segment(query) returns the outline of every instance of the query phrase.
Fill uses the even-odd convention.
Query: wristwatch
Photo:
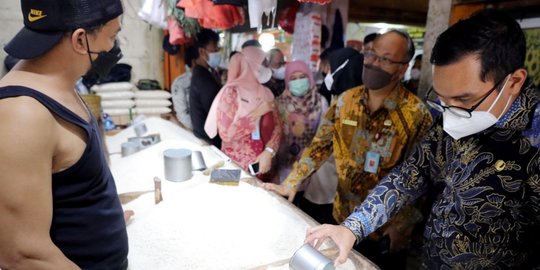
[[[264,151],[266,151],[270,153],[272,157],[274,157],[276,153],[275,152],[272,148],[268,147],[265,147]]]

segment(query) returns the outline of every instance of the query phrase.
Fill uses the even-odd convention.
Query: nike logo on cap
[[[33,22],[41,19],[47,16],[48,15],[43,14],[43,11],[34,9],[30,9],[29,13],[28,14],[28,20],[29,22]]]

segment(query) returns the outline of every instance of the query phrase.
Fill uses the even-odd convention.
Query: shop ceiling
[[[410,25],[419,26],[425,26],[429,4],[429,0],[350,0],[349,21],[354,22],[381,22]],[[453,5],[482,4],[491,7],[508,11],[517,19],[525,18],[540,17],[540,0],[452,0]],[[433,1],[448,1],[446,0],[430,0]]]
[[[429,4],[429,0],[349,0],[349,22],[366,22],[371,23],[380,22],[420,26],[425,26]],[[278,0],[278,14],[281,14],[282,10],[298,3],[297,0]],[[246,25],[234,28],[231,32],[241,32],[249,30],[249,26]],[[438,2],[442,0],[434,0]]]
[[[429,0],[378,0],[374,1],[370,0],[350,0],[349,5],[349,22],[381,22],[420,26],[424,26],[426,22]]]
[[[429,4],[429,0],[349,0],[349,22],[381,22],[425,27]],[[499,9],[507,10],[518,19],[523,18],[540,17],[540,0],[452,0],[453,5],[468,4],[484,4]],[[278,0],[278,14],[281,14],[281,10],[294,4],[298,0]],[[247,23],[244,25],[233,28],[231,32],[240,32],[251,31]],[[448,1],[446,0],[430,0],[432,1]]]

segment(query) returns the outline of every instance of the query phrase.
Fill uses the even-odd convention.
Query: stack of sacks
[[[172,96],[170,92],[163,90],[145,90],[141,91],[139,90],[134,92],[135,102],[135,108],[133,109],[133,113],[139,115],[144,115],[151,116],[153,115],[158,116],[161,114],[170,113],[172,110],[169,108],[172,104],[171,100],[170,100]]]
[[[136,94],[132,91],[135,87],[134,85],[128,82],[113,82],[99,85],[92,86],[91,90],[101,97],[101,105],[104,113],[114,116],[129,115],[129,110],[135,106],[133,98]]]
[[[168,91],[162,90],[138,90],[136,86],[128,82],[114,82],[99,85],[95,85],[90,89],[101,97],[101,104],[104,113],[110,115],[115,123],[123,125],[128,123],[130,119],[138,115],[157,116],[171,112],[170,106],[172,105],[171,99],[172,95]]]

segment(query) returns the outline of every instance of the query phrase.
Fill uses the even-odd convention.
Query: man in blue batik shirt
[[[495,10],[484,10],[452,26],[439,36],[432,52],[431,59],[433,66],[433,87],[429,90],[438,96],[441,105],[427,98],[427,103],[442,113],[426,136],[399,167],[395,167],[341,225],[322,225],[308,230],[306,241],[318,247],[325,238],[330,238],[339,246],[340,254],[335,263],[342,263],[353,245],[381,226],[401,208],[428,192],[436,195],[424,230],[423,267],[427,269],[531,269],[540,266],[540,93],[528,77],[524,65],[526,47],[523,31],[515,20]]]

